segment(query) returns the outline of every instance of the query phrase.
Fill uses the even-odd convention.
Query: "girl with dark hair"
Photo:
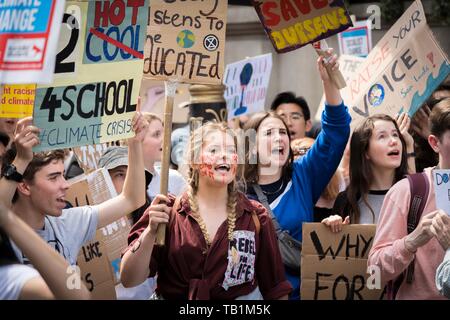
[[[246,158],[245,177],[248,188],[247,193],[250,198],[257,199],[272,211],[280,230],[286,231],[297,241],[302,241],[302,222],[314,222],[313,211],[314,205],[317,201],[338,167],[341,158],[349,136],[350,130],[349,124],[351,119],[347,109],[342,100],[338,89],[328,75],[325,67],[329,65],[333,70],[337,69],[337,58],[334,54],[326,63],[322,56],[317,60],[318,68],[322,82],[326,99],[325,111],[322,116],[322,130],[311,148],[306,155],[294,161],[292,151],[290,147],[290,133],[286,124],[281,117],[272,112],[255,114],[247,123],[244,129],[247,137],[253,132],[256,136],[254,145],[250,145],[252,139],[246,139]],[[284,259],[285,270],[287,278],[294,288],[291,299],[299,299],[300,289],[300,263],[292,264]],[[332,50],[327,52],[331,56]]]
[[[393,185],[407,174],[415,171],[413,154],[414,142],[408,131],[410,120],[407,114],[403,114],[396,120],[386,114],[376,114],[365,119],[353,132],[350,143],[350,183],[346,190],[339,194],[332,211],[337,215],[330,216],[322,221],[335,232],[339,232],[344,224],[350,223],[369,224],[376,224],[385,195]],[[411,169],[408,173],[408,164]],[[345,217],[344,223],[341,221]]]
[[[279,299],[287,297],[292,288],[286,280],[272,222],[263,206],[256,202],[248,199],[237,190],[237,177],[243,170],[238,163],[237,140],[233,132],[222,124],[208,123],[192,132],[187,152],[189,168],[188,190],[175,200],[172,196],[157,195],[152,204],[131,231],[129,237],[129,244],[121,263],[121,280],[124,287],[134,286],[142,282],[149,276],[153,276],[158,272],[156,295],[164,299],[213,299]],[[165,246],[154,246],[158,223],[168,223],[165,240]]]

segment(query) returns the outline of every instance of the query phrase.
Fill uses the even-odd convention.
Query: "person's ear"
[[[29,184],[25,182],[19,182],[17,188],[18,192],[26,196],[30,196],[31,194],[31,192]]]
[[[311,120],[307,120],[305,124],[305,131],[307,132],[311,130],[312,128],[312,124]]]
[[[428,142],[431,147],[434,151],[434,152],[439,153],[440,149],[439,144],[438,146],[439,140],[439,138],[434,135],[430,134],[428,138]]]

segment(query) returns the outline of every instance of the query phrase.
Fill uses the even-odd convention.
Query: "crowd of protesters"
[[[168,179],[168,194],[159,194],[163,123],[155,114],[137,112],[133,120],[134,137],[108,148],[98,161],[98,167],[107,169],[118,195],[102,204],[68,208],[65,194],[70,187],[65,177],[65,161],[69,150],[57,150],[33,153],[32,148],[39,144],[39,128],[32,125],[32,119],[0,119],[0,151],[2,173],[0,183],[0,299],[90,299],[90,294],[83,282],[75,288],[68,288],[69,268],[76,265],[78,253],[84,243],[94,239],[96,230],[128,215],[134,224],[122,253],[118,299],[300,299],[300,254],[292,259],[280,245],[284,236],[301,248],[303,222],[321,222],[337,233],[347,224],[376,224],[376,233],[367,264],[379,267],[383,283],[387,284],[387,299],[450,299],[450,213],[437,208],[432,173],[434,169],[450,169],[450,83],[445,81],[412,119],[405,112],[394,117],[384,114],[371,115],[350,131],[351,117],[338,89],[327,73],[326,68],[338,69],[337,56],[330,51],[330,59],[318,58],[317,65],[326,101],[322,115],[320,132],[313,139],[306,137],[313,126],[307,101],[291,92],[278,93],[269,111],[249,115],[242,130],[255,133],[241,145],[237,132],[222,123],[209,122],[191,132],[184,155],[185,173],[170,169]],[[417,219],[411,229],[409,219],[416,188],[412,185],[420,180],[427,190]],[[167,225],[164,247],[155,245],[159,224]]]

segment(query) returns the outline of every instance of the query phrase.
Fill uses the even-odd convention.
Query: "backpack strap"
[[[407,230],[408,234],[414,231],[418,225],[426,204],[430,188],[428,179],[425,173],[423,171],[422,173],[418,173],[407,176],[410,184],[410,192],[411,196],[410,207],[408,214],[407,226]],[[406,279],[407,283],[412,283],[414,271],[415,259],[410,263],[407,269],[406,275]]]
[[[410,234],[417,226],[419,222],[427,200],[429,192],[429,182],[426,174],[423,172],[410,175],[407,176],[410,186],[410,193],[411,197],[407,221],[407,233]],[[387,285],[388,290],[387,291],[388,299],[394,300],[399,289],[406,276],[406,282],[410,284],[413,280],[415,262],[414,258],[413,261],[408,265],[407,269],[396,278],[390,281]]]
[[[269,205],[267,197],[264,194],[259,184],[253,184],[252,186],[257,196],[259,201],[267,210],[271,218],[277,235],[282,232],[281,228],[274,214]]]

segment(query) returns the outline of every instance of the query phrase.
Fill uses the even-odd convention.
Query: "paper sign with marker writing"
[[[303,241],[301,263],[301,294],[302,300],[382,300],[384,285],[381,281],[380,273],[368,272],[367,261],[370,250],[372,246],[376,227],[375,225],[362,225],[356,224],[344,225],[341,232],[333,233],[330,228],[320,223],[304,223],[303,228]]]
[[[35,96],[36,86],[35,84],[30,84],[26,85],[0,85],[0,118],[21,118],[31,116],[33,112],[33,108]]]
[[[152,0],[150,4],[150,13],[145,46],[144,71],[144,78],[148,79],[167,80],[190,83],[213,84],[221,84],[222,80],[224,64],[225,35],[227,15],[227,1],[211,0],[198,1],[194,0],[177,1],[157,0]]]
[[[350,90],[350,99],[347,103],[353,120],[352,127],[356,126],[360,121],[374,114],[384,113],[393,116],[401,112],[408,112],[411,117],[421,106],[437,87],[450,73],[450,65],[447,55],[440,47],[427,24],[423,7],[420,1],[415,1],[377,44],[358,71],[348,83]]]
[[[33,150],[38,151],[96,144],[133,137],[132,121],[136,108],[142,76],[144,43],[146,34],[149,1],[130,1],[124,0],[102,1],[67,1],[58,46],[58,56],[55,68],[55,81],[49,86],[39,86],[36,93],[34,112],[34,124],[41,128],[40,137],[41,144]]]
[[[434,183],[435,194],[436,200],[436,207],[444,211],[450,216],[450,170],[436,169],[432,171]]]
[[[353,27],[351,27],[344,31],[338,34],[338,37],[340,53],[362,57],[366,57],[370,52],[372,47],[371,22],[368,20],[355,22]]]
[[[235,62],[227,65],[224,77],[224,84],[226,88],[224,95],[227,105],[228,120],[232,119],[238,116],[250,113],[258,112],[264,110],[265,100],[272,67],[272,54],[265,54]]]
[[[108,143],[103,143],[105,144],[90,145],[72,148],[78,162],[81,168],[85,174],[87,174],[97,169],[98,161],[103,154],[107,149],[109,145]]]
[[[48,83],[52,82],[55,62],[56,50],[62,17],[64,9],[64,0],[28,0],[26,1],[0,1],[0,83],[11,84]]]
[[[308,0],[304,1],[286,0],[252,0],[259,17],[276,51],[280,53],[291,51],[311,43],[327,38],[344,30],[352,25],[351,20],[345,7],[343,0]]]
[[[347,83],[354,75],[357,71],[359,67],[365,60],[365,58],[351,55],[341,55],[338,59],[339,64],[339,68],[344,78]],[[325,107],[325,95],[323,95],[318,107],[315,117],[316,121],[320,122],[321,120],[322,113]],[[346,86],[340,90],[341,96],[345,104],[350,100],[350,95],[349,86]]]

